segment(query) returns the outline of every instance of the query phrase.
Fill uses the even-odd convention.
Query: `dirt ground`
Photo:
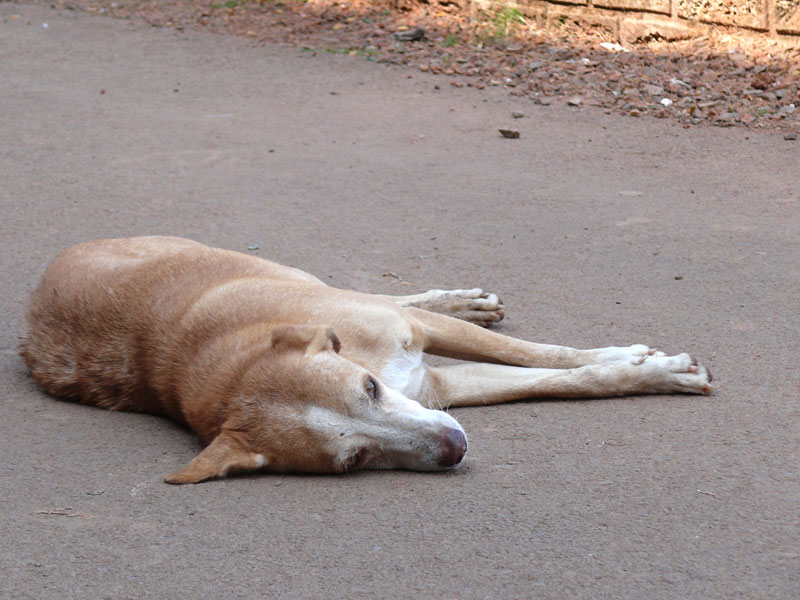
[[[0,381],[3,411],[0,450],[0,598],[634,598],[797,598],[800,593],[800,413],[799,402],[800,226],[797,142],[784,140],[782,131],[692,126],[669,119],[633,119],[592,107],[544,106],[490,86],[483,90],[442,85],[440,76],[342,54],[308,52],[231,36],[153,27],[140,20],[105,19],[39,4],[0,3],[0,117],[4,141],[0,149]],[[453,411],[470,438],[465,464],[447,474],[367,472],[341,477],[255,475],[174,488],[160,480],[199,451],[196,439],[161,418],[103,411],[56,401],[39,391],[16,354],[26,297],[55,253],[83,239],[165,233],[264,256],[308,270],[334,285],[384,293],[408,293],[434,287],[480,286],[501,293],[508,312],[499,332],[538,341],[586,347],[640,342],[697,355],[715,373],[713,397],[656,396],[583,402],[541,401]],[[520,130],[520,139],[504,139],[498,128]]]
[[[233,34],[265,43],[284,43],[310,52],[345,53],[370,61],[404,65],[412,69],[441,75],[441,85],[479,88],[496,87],[540,105],[568,103],[572,107],[592,106],[632,117],[652,117],[676,120],[686,128],[704,123],[722,127],[778,128],[794,139],[800,130],[800,49],[795,44],[731,34],[723,28],[714,29],[707,37],[669,42],[658,38],[632,41],[623,47],[616,43],[613,31],[558,19],[542,29],[515,8],[473,10],[458,0],[229,0],[215,2],[208,0],[57,0],[56,7],[124,18],[139,17],[156,26]]]

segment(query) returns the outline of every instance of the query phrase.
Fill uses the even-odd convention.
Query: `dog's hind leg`
[[[462,289],[452,290],[432,290],[418,294],[406,296],[384,296],[403,307],[413,307],[461,319],[484,327],[488,327],[504,318],[504,307],[502,301],[496,294],[485,292],[479,288],[466,290]]]
[[[640,364],[628,361],[599,365],[591,365],[573,369],[543,369],[476,363],[426,368],[426,377],[417,400],[425,407],[443,409],[460,406],[479,406],[532,398],[598,398],[637,394],[667,394],[678,393],[711,394],[711,373],[686,353],[675,356],[652,356]]]

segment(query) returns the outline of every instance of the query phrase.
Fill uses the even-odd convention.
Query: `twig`
[[[72,507],[60,507],[56,508],[37,511],[36,514],[55,515],[70,517],[80,517],[89,516],[88,514],[81,512],[68,512],[73,510]]]

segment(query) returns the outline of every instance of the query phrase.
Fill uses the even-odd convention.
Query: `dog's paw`
[[[504,307],[502,301],[496,294],[485,292],[479,288],[467,290],[454,290],[443,292],[446,296],[445,303],[447,307],[447,312],[452,316],[484,327],[488,327],[504,318]]]
[[[431,290],[422,294],[400,298],[399,301],[402,306],[411,306],[453,317],[486,327],[503,319],[504,315],[504,308],[502,302],[496,294],[485,292],[479,288],[466,290],[462,289],[450,290]]]
[[[697,359],[685,353],[674,356],[655,355],[638,365],[637,369],[642,369],[647,385],[647,391],[654,393],[668,393],[711,394],[712,390],[711,382],[713,378],[709,370],[704,366],[698,363]]]
[[[418,308],[464,320],[484,327],[488,327],[504,318],[504,307],[502,301],[496,294],[485,292],[479,288],[472,289],[440,290],[432,290],[416,295],[400,297],[394,297],[393,300],[401,306]]]

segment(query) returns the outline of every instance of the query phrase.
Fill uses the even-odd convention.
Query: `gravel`
[[[777,128],[794,133],[800,129],[800,48],[782,46],[780,42],[721,34],[679,42],[652,41],[622,48],[609,31],[568,22],[544,29],[534,29],[517,11],[487,12],[466,10],[453,3],[422,3],[410,0],[355,0],[342,5],[331,0],[252,2],[232,0],[215,4],[193,0],[179,2],[70,0],[56,2],[54,6],[122,17],[137,16],[156,26],[198,29],[249,37],[261,43],[280,43],[301,47],[308,52],[337,52],[376,62],[396,64],[448,77],[453,87],[504,87],[512,96],[527,97],[538,104],[549,104],[550,99],[559,97],[581,111],[591,106],[626,115],[676,119],[687,127],[703,124],[728,127]]]

